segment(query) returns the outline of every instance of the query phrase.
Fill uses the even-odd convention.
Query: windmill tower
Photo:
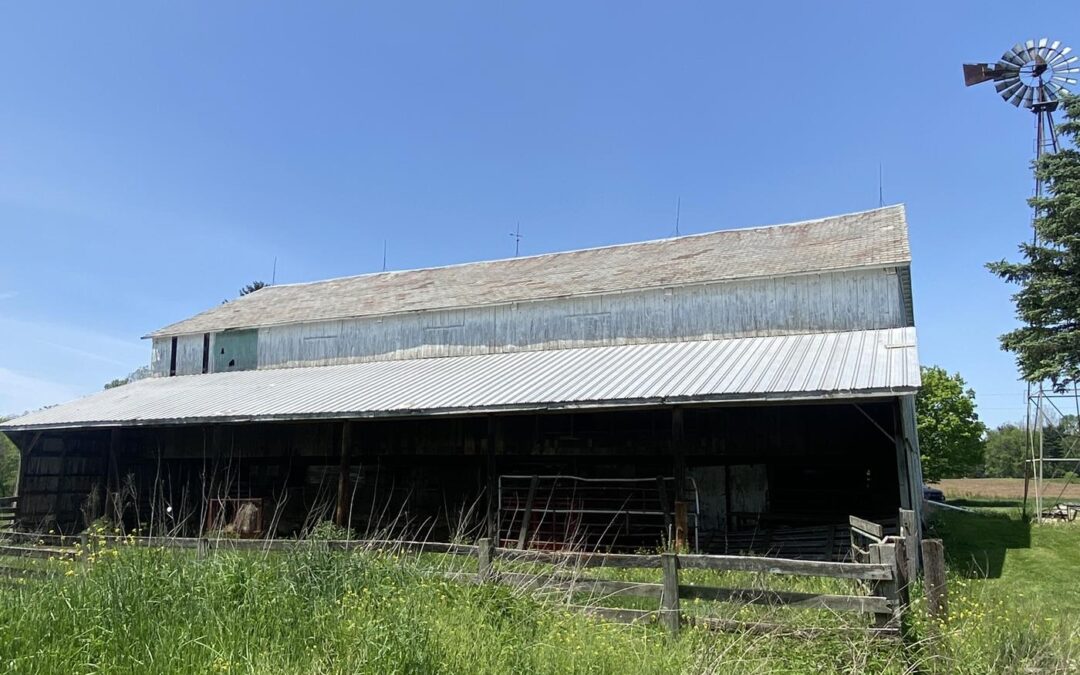
[[[995,63],[963,64],[965,86],[994,81],[996,91],[1007,102],[1031,111],[1035,118],[1035,154],[1036,162],[1045,153],[1058,151],[1058,140],[1053,115],[1058,108],[1060,96],[1071,92],[1068,88],[1079,83],[1073,75],[1080,72],[1079,56],[1070,56],[1071,48],[1062,46],[1060,42],[1043,38],[1016,44]],[[1065,448],[1066,458],[1044,458],[1044,431],[1051,418],[1064,416],[1060,402],[1072,398],[1080,421],[1080,395],[1075,384],[1071,393],[1062,394],[1046,388],[1042,382],[1035,384],[1029,382],[1026,386],[1028,457],[1025,463],[1024,506],[1025,513],[1030,479],[1033,477],[1036,517],[1041,522],[1044,514],[1043,499],[1045,493],[1044,468],[1046,463],[1057,460],[1076,461],[1071,457],[1077,448]],[[1039,198],[1043,192],[1042,180],[1036,175],[1034,195]],[[1033,240],[1038,243],[1038,233],[1033,232]]]

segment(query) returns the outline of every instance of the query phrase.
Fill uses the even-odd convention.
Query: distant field
[[[963,479],[945,479],[934,485],[945,493],[946,498],[950,500],[972,498],[1015,499],[1020,500],[1024,498],[1024,479],[980,478],[965,478]],[[1055,499],[1064,487],[1065,491],[1060,498],[1070,500],[1080,500],[1080,483],[1074,481],[1066,487],[1064,481],[1047,481],[1046,484],[1051,494]]]

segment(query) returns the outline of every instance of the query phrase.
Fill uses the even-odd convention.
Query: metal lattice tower
[[[1016,44],[995,63],[964,64],[963,68],[966,86],[992,81],[1003,100],[1031,111],[1035,118],[1035,161],[1047,153],[1057,152],[1059,148],[1056,128],[1053,115],[1058,107],[1060,96],[1071,92],[1069,88],[1079,82],[1073,75],[1080,72],[1079,56],[1070,56],[1071,48],[1062,46],[1060,42],[1043,38]],[[1030,479],[1033,478],[1036,518],[1041,522],[1044,515],[1043,498],[1045,493],[1044,472],[1045,463],[1062,459],[1072,461],[1076,448],[1070,447],[1064,450],[1066,458],[1048,458],[1044,456],[1046,427],[1054,417],[1062,419],[1065,415],[1058,403],[1067,398],[1073,399],[1076,417],[1080,420],[1080,396],[1074,383],[1072,393],[1059,393],[1041,383],[1028,382],[1026,397],[1026,428],[1028,456],[1025,462],[1024,508],[1026,513]],[[1034,192],[1035,197],[1042,197],[1044,187],[1041,179],[1036,173]],[[1033,242],[1038,244],[1038,234],[1033,228]],[[1032,215],[1032,225],[1038,216],[1037,208]]]

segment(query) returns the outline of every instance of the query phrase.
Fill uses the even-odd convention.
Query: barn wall
[[[258,330],[258,368],[322,365],[378,360],[468,355],[524,350],[549,349],[838,330],[854,330],[897,327],[908,323],[896,271],[865,270],[798,277],[741,281],[709,285],[498,306],[269,327]]]
[[[525,350],[552,349],[624,344],[898,327],[910,324],[900,279],[895,269],[851,271],[793,277],[746,280],[704,285],[453,310],[446,310],[267,327],[258,330],[257,368],[325,365],[378,360],[470,355]],[[178,345],[178,374],[201,373],[202,335],[182,336]],[[154,339],[152,369],[155,375],[168,375],[170,337]],[[218,342],[230,334],[215,334],[211,372],[220,371]]]

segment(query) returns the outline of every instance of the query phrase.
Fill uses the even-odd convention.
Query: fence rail
[[[873,618],[873,625],[865,628],[872,634],[898,636],[905,604],[909,561],[903,537],[885,536],[882,526],[852,517],[853,532],[871,539],[865,562],[830,562],[761,557],[666,553],[646,555],[540,551],[498,547],[489,539],[481,539],[476,545],[408,540],[335,540],[315,543],[301,540],[271,540],[106,536],[96,539],[107,545],[125,544],[197,550],[200,555],[219,550],[280,551],[315,545],[332,550],[391,550],[415,553],[437,553],[477,558],[477,573],[448,573],[453,577],[480,583],[501,583],[528,589],[545,589],[590,594],[594,599],[618,596],[652,599],[658,603],[655,611],[589,605],[581,610],[609,620],[633,622],[658,619],[675,635],[685,623],[723,631],[739,630],[794,635],[809,635],[834,630],[789,626],[684,613],[679,605],[683,599],[866,614]],[[679,581],[682,570],[705,570],[844,579],[858,582],[868,593],[850,595],[692,585]],[[0,556],[59,557],[71,554],[70,544],[79,539],[70,537],[7,533],[8,544],[0,546]],[[643,569],[660,570],[660,582],[637,582],[585,577],[576,572],[583,568]],[[550,573],[536,574],[500,569],[500,563],[543,563],[557,568]]]

